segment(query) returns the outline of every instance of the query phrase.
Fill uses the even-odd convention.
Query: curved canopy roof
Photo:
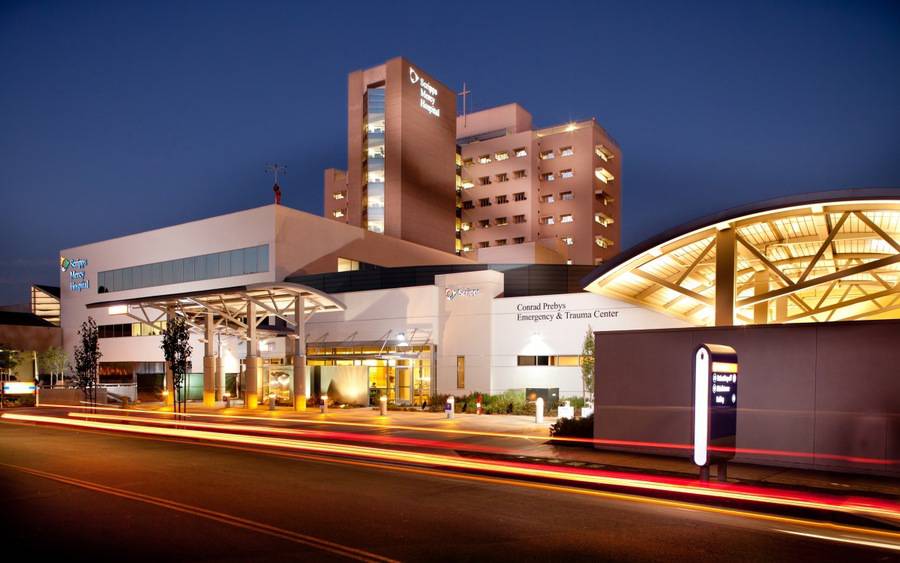
[[[771,322],[817,322],[871,318],[900,318],[900,188],[863,188],[814,193],[777,199],[736,208],[683,225],[643,242],[594,270],[583,282],[586,290],[630,301],[675,316],[696,325],[713,325],[729,289],[735,297],[729,305],[734,324],[761,324]],[[729,252],[734,254],[733,284],[728,280]]]

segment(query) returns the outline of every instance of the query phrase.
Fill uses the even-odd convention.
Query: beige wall
[[[341,257],[387,267],[454,264],[467,264],[473,261],[407,241],[376,233],[282,206],[277,206],[275,218],[276,278],[281,280],[290,275],[299,275],[337,272],[337,258]]]
[[[860,321],[843,323],[820,323],[596,333],[595,437],[601,439],[684,444],[692,444],[692,356],[700,343],[726,344],[736,349],[739,358],[737,448],[801,452],[802,456],[738,454],[734,460],[743,462],[858,472],[873,472],[900,475],[896,460],[900,459],[900,378],[896,377],[900,358],[900,321]],[[873,459],[872,463],[853,462],[835,456]],[[690,450],[670,451],[672,455],[690,456]]]

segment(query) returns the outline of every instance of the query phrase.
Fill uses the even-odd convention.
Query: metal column
[[[203,365],[203,405],[209,407],[215,406],[216,397],[215,386],[216,364],[216,359],[214,343],[214,329],[213,314],[207,311],[205,321],[205,351]]]
[[[256,320],[256,310],[255,303],[249,301],[247,305],[247,318],[248,336],[246,362],[246,373],[245,382],[246,390],[244,398],[244,404],[246,408],[253,409],[258,408],[259,398],[258,394],[260,371],[260,358],[258,354],[258,345]]]
[[[295,309],[294,316],[295,331],[293,361],[293,383],[294,407],[296,411],[302,411],[306,410],[306,404],[308,393],[306,386],[306,355],[304,298],[301,296],[296,296],[294,305]]]
[[[716,239],[716,280],[715,303],[715,326],[732,326],[734,322],[736,247],[735,231],[732,227],[717,232]]]

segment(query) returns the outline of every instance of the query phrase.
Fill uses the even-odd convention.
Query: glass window
[[[230,253],[230,274],[231,276],[244,274],[244,269],[243,250],[232,250]]]
[[[172,260],[173,266],[173,279],[174,283],[182,283],[184,280],[184,259]]]
[[[522,169],[524,170],[518,170],[514,171],[514,178],[517,179],[521,179],[527,177],[526,170]]]
[[[565,191],[567,192],[561,192],[560,195],[560,199],[564,201],[569,200],[574,200],[574,197],[573,192],[569,191]]]
[[[457,356],[457,389],[465,389],[465,356]]]
[[[523,244],[525,241],[525,237],[515,237],[513,240],[513,244]]]
[[[518,157],[523,157],[527,156],[527,151],[525,147],[522,147],[514,149],[515,156]]]
[[[258,258],[258,272],[268,272],[269,268],[269,264],[268,245],[262,245],[259,247]]]
[[[568,147],[564,147],[560,148],[560,155],[564,157],[573,155],[574,151],[572,146],[566,146]]]
[[[162,284],[162,263],[155,263],[151,265],[152,284],[155,286]]]
[[[571,178],[575,175],[572,169],[566,169],[561,171],[560,172],[560,176],[563,178]]]
[[[540,156],[541,159],[544,160],[554,159],[555,157],[553,150],[549,150],[545,151],[541,151]]]
[[[506,151],[502,151],[500,152],[496,152],[495,154],[495,158],[498,162],[499,161],[505,160],[509,158],[509,153]]]
[[[481,164],[486,164],[491,162],[491,158],[489,154],[485,154],[487,155],[482,155],[478,157],[478,162]]]
[[[244,273],[248,274],[257,272],[258,255],[257,257],[258,250],[257,246],[256,247],[248,248],[243,251],[243,260],[244,262],[243,267]]]
[[[162,284],[169,284],[173,283],[174,279],[174,272],[173,261],[167,261],[162,263]]]
[[[123,270],[123,289],[129,290],[134,288],[133,272],[134,268],[127,268]]]
[[[98,274],[97,283],[98,287],[106,287],[107,283],[106,282],[106,272],[99,272]]]
[[[195,281],[195,269],[196,257],[191,257],[183,260],[183,272],[184,270],[183,280],[186,282]]]

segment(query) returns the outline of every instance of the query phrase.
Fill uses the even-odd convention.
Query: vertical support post
[[[294,316],[295,332],[293,362],[293,383],[294,405],[295,411],[305,411],[307,402],[306,375],[306,362],[305,315],[304,311],[305,307],[305,299],[301,296],[296,296],[294,306]]]
[[[735,229],[729,227],[718,231],[716,237],[716,280],[715,303],[715,326],[732,326],[734,322],[736,247]]]
[[[257,408],[259,402],[258,393],[258,389],[260,366],[260,359],[258,355],[258,347],[256,319],[256,310],[255,303],[248,301],[247,310],[248,339],[247,343],[245,389],[244,404],[246,408],[253,409]]]
[[[165,362],[165,379],[164,383],[165,395],[164,399],[166,406],[174,406],[176,393],[175,394],[175,389],[173,373],[169,362]],[[170,306],[166,312],[166,322],[169,323],[174,319],[174,311]]]
[[[788,306],[788,297],[780,297],[775,299],[775,321],[778,323],[782,323],[787,316]]]
[[[223,361],[221,355],[221,349],[216,357],[215,362],[216,377],[215,400],[220,401],[224,400],[225,389],[226,385],[224,367]]]
[[[765,270],[761,270],[754,273],[754,295],[761,295],[769,291],[769,272]],[[754,305],[754,324],[768,324],[768,315],[769,303],[765,301]]]
[[[214,407],[216,399],[215,387],[216,361],[214,342],[215,335],[214,331],[213,314],[208,312],[205,321],[205,337],[203,375],[203,405],[207,407]]]

